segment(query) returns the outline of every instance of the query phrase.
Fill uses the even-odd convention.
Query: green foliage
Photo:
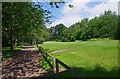
[[[42,55],[41,57],[40,64],[43,69],[47,71],[52,71],[52,69],[46,61]],[[48,61],[52,62],[51,57],[46,58],[48,59]]]
[[[72,25],[68,28],[64,28],[66,27],[61,24],[56,25],[55,27],[51,27],[50,30],[51,36],[51,40],[60,41],[72,41],[79,40],[86,41],[93,38],[103,38],[118,39],[119,37],[118,31],[119,33],[118,24],[118,15],[116,13],[109,10],[107,11],[106,11],[103,13],[98,17],[94,17],[94,18],[89,20],[88,18],[85,18],[80,21],[82,22],[78,22]]]
[[[40,57],[40,64],[43,69],[47,71],[52,71],[52,69],[48,63],[49,62],[52,64],[52,60],[50,56],[46,56],[46,54],[45,55],[46,51],[44,51],[44,49],[42,47],[39,46],[38,48],[40,53],[41,53],[41,57]],[[45,58],[47,58],[45,59]],[[47,61],[49,61],[47,62]],[[47,59],[47,60],[46,59]]]
[[[50,12],[46,10],[43,10],[41,5],[40,3],[36,4],[27,2],[22,3],[18,2],[11,2],[7,3],[3,3],[2,6],[2,15],[3,13],[2,20],[2,25],[3,23],[2,30],[3,30],[2,35],[6,37],[4,38],[8,40],[6,42],[9,43],[10,41],[11,49],[12,51],[13,49],[13,47],[14,43],[18,43],[16,42],[22,43],[26,42],[28,43],[35,44],[36,40],[41,41],[45,41],[47,36],[48,36],[47,27],[46,29],[44,24],[46,21],[49,22],[49,18],[51,18],[50,16]],[[4,45],[6,43],[4,42],[3,42]],[[44,35],[43,33],[41,32],[44,32]],[[42,33],[42,36],[41,34]],[[46,37],[43,37],[44,36]]]
[[[9,40],[8,36],[6,36],[2,35],[2,39],[5,39],[3,40],[2,41],[2,47],[6,47],[10,46]]]
[[[51,40],[52,39],[56,41],[64,41],[64,32],[63,31],[68,28],[66,27],[62,24],[59,24],[54,27],[51,27],[49,30],[52,36]]]

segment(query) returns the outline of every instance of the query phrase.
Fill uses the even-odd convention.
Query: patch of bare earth
[[[50,53],[53,54],[59,52],[64,52],[68,50],[69,49],[65,49],[61,50],[57,50]]]

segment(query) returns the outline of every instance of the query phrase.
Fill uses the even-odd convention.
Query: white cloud
[[[103,2],[99,4],[94,7],[91,8],[86,5],[87,3],[91,1],[94,2],[96,1],[94,0],[84,0],[84,2],[82,2],[82,0],[77,1],[79,0],[72,0],[72,1],[68,3],[61,9],[63,16],[62,17],[58,19],[54,22],[53,23],[51,26],[54,26],[60,23],[62,23],[66,26],[68,27],[74,23],[75,23],[81,20],[82,19],[88,17],[86,18],[91,18],[98,15],[102,13],[106,10],[110,10],[114,11],[118,13],[118,1],[120,0],[109,0],[106,2],[105,3]],[[68,5],[69,3],[73,4],[73,8],[69,8]]]
[[[110,0],[106,3],[102,3],[98,5],[93,8],[88,8],[88,10],[87,11],[91,13],[91,17],[92,16],[98,15],[102,13],[106,10],[110,10],[116,12],[118,15],[118,2],[111,2],[114,0]]]

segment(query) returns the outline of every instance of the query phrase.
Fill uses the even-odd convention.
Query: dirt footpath
[[[39,63],[40,61],[40,56],[39,54],[34,47],[24,47],[24,49],[22,49],[20,54],[19,55],[15,55],[14,57],[7,59],[5,59],[2,63],[2,72],[3,76],[2,77],[3,79],[11,77],[20,78],[20,79],[23,78],[33,77],[46,76],[44,75],[48,72],[42,70],[42,69]]]

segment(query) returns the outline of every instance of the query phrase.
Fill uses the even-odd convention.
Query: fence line
[[[56,71],[55,72],[57,75],[59,72],[59,64],[65,68],[69,71],[74,75],[77,77],[81,77],[78,73],[78,72],[73,69],[58,59],[51,55],[46,53],[45,52],[44,48],[40,47],[37,46],[39,50],[43,57],[52,69]],[[52,64],[47,58],[49,55],[52,59]]]

